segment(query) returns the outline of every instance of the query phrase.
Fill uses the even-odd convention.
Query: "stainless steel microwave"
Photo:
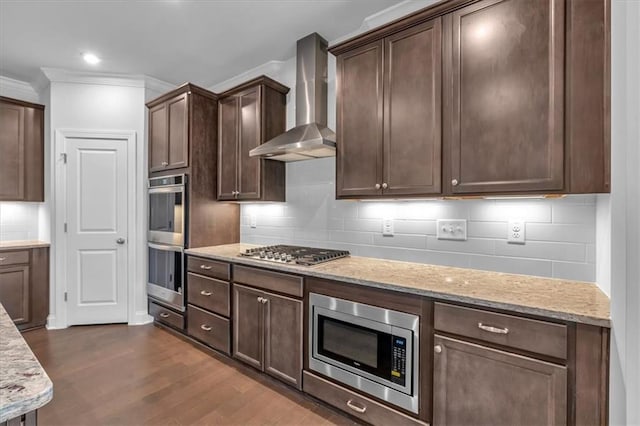
[[[355,388],[411,412],[418,413],[419,405],[419,388],[418,384],[419,370],[419,317],[414,315],[318,294],[310,293],[309,298],[309,369]]]
[[[148,199],[149,205],[148,209],[149,213],[148,222],[148,241],[150,242],[180,246],[185,246],[186,214],[187,203],[186,202],[186,194],[187,176],[183,174],[182,175],[166,176],[149,179]]]

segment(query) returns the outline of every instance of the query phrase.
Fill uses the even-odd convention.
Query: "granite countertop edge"
[[[39,392],[23,400],[11,403],[4,407],[0,411],[0,424],[8,420],[15,418],[32,411],[39,409],[51,401],[53,397],[53,386],[49,378],[48,386],[47,386]]]
[[[23,249],[27,249],[45,247],[50,247],[50,243],[44,241],[36,240],[13,240],[11,241],[0,241],[0,251],[16,250]]]
[[[292,267],[285,264],[271,263],[238,256],[232,256],[209,253],[202,250],[212,249],[217,246],[186,249],[185,254],[259,268],[331,280],[336,280],[351,284],[396,291],[439,299],[445,301],[457,302],[482,307],[507,310],[516,313],[528,314],[558,320],[573,322],[607,328],[611,328],[611,320],[592,316],[529,306],[490,300],[481,298],[410,287],[398,284],[360,279],[319,271],[310,266],[304,269],[300,267]],[[550,280],[551,278],[540,277],[541,280]],[[503,274],[498,272],[494,273]]]

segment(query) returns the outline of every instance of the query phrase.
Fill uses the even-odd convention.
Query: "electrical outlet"
[[[250,215],[250,227],[252,228],[256,228],[257,226],[257,214],[253,212]]]
[[[520,220],[510,220],[508,223],[508,232],[507,239],[508,243],[515,244],[525,244],[525,227],[526,225],[524,221]]]
[[[394,225],[393,218],[384,218],[383,220],[382,231],[382,235],[385,236],[393,236],[394,234]]]
[[[463,241],[467,240],[467,221],[464,219],[438,219],[437,222],[437,239],[442,240],[458,240]]]

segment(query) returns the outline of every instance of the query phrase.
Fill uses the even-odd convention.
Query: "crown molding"
[[[31,84],[23,81],[3,76],[0,75],[0,94],[7,97],[20,99],[25,101],[38,103],[41,100],[38,93]]]
[[[259,77],[264,75],[273,79],[278,80],[278,76],[282,69],[286,61],[280,61],[272,60],[249,70],[231,78],[206,88],[215,93],[221,93],[226,91],[245,82]]]
[[[124,87],[135,87],[148,89],[160,92],[170,91],[176,88],[176,85],[161,80],[147,75],[138,74],[105,73],[99,72],[70,70],[55,68],[46,68],[41,68],[43,74],[49,82],[53,82],[83,84],[110,85]]]

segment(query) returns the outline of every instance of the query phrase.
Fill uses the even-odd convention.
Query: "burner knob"
[[[268,259],[272,259],[273,257],[273,252],[269,251],[266,254],[266,255]]]
[[[293,256],[289,254],[289,255],[286,256],[286,261],[289,262],[293,261]]]
[[[274,259],[279,260],[281,256],[279,252],[275,252],[274,255]]]
[[[264,258],[266,257],[266,253],[264,251],[260,251],[259,256],[261,257],[259,258]]]

